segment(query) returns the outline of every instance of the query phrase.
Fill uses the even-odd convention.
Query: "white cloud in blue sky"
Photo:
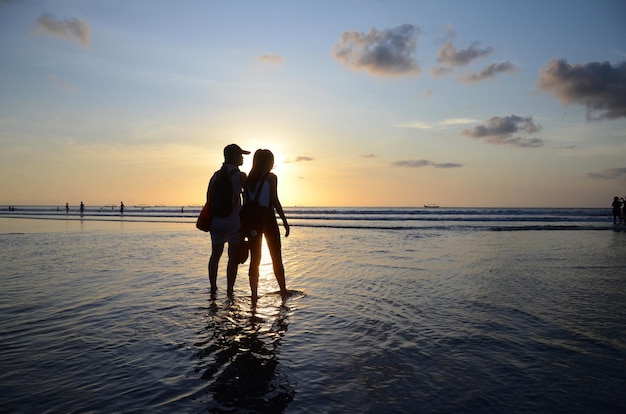
[[[342,32],[339,42],[334,45],[334,58],[348,67],[357,70],[364,70],[375,75],[395,77],[396,76],[413,76],[421,74],[421,70],[415,58],[417,39],[420,30],[418,26],[409,24],[403,24],[395,28],[379,30],[375,28],[366,33],[351,31]]]
[[[550,92],[563,103],[567,105],[576,104],[583,105],[587,110],[587,119],[609,119],[626,117],[626,61],[613,66],[609,61],[597,62],[590,62],[583,64],[570,64],[564,59],[552,59],[542,70],[538,83],[539,88],[544,91]]]
[[[531,135],[538,133],[542,129],[540,125],[536,124],[531,116],[508,115],[502,117],[498,116],[490,118],[486,123],[477,126],[471,129],[465,129],[460,133],[471,138],[483,141],[490,144],[503,145],[520,148],[533,148],[543,146],[543,141],[538,138],[522,136],[518,134]]]
[[[90,47],[91,32],[88,23],[73,17],[67,18],[63,20],[57,20],[52,13],[45,13],[37,19],[36,27],[33,31],[33,35],[48,35],[55,36],[59,38],[78,42],[86,47]]]

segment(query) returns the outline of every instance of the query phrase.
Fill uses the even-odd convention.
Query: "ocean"
[[[282,239],[289,297],[280,297],[267,251],[263,255],[257,307],[250,302],[246,263],[240,266],[233,299],[226,297],[225,259],[221,262],[217,297],[210,297],[207,267],[211,238],[193,226],[200,207],[128,206],[122,217],[117,206],[87,207],[82,217],[75,207],[16,206],[15,211],[0,209],[0,412],[15,413],[311,413],[626,413],[626,225],[613,225],[610,209],[413,208],[285,208],[292,227],[290,236]]]

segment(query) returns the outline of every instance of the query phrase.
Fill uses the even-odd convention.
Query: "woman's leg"
[[[281,293],[287,293],[284,267],[282,259],[282,250],[279,230],[273,211],[271,220],[268,220],[265,230],[265,234],[266,240],[271,257],[275,276],[280,288]]]
[[[259,268],[261,260],[262,234],[260,234],[255,237],[251,237],[249,240],[250,256],[249,279],[250,287],[253,300],[257,298],[258,283],[259,275]]]

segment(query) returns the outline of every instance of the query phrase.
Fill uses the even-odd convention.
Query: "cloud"
[[[289,158],[284,161],[284,163],[302,162],[313,161],[314,159],[314,158],[306,156],[298,156],[294,159]]]
[[[473,43],[467,48],[463,50],[457,50],[455,46],[449,41],[444,41],[438,52],[437,58],[437,62],[444,65],[455,66],[463,66],[467,65],[472,61],[476,59],[485,57],[492,53],[493,49],[491,47],[479,48],[477,42]]]
[[[609,180],[622,179],[622,178],[626,179],[626,168],[609,168],[611,169],[606,169],[599,172],[588,173],[588,176],[595,179],[602,179]]]
[[[428,98],[433,95],[433,91],[429,89],[427,89],[426,91],[425,89],[423,96],[424,98]]]
[[[453,71],[453,67],[466,66],[474,60],[485,57],[491,54],[493,50],[491,47],[480,48],[478,42],[475,42],[465,49],[459,50],[449,41],[445,39],[437,54],[437,61],[439,65],[433,66],[429,71],[430,75],[435,78],[438,78],[446,75]],[[450,35],[456,36],[456,34],[451,27],[443,29]]]
[[[463,79],[464,82],[473,83],[479,82],[491,78],[495,78],[496,74],[501,73],[513,73],[517,72],[517,67],[513,64],[509,62],[503,62],[499,63],[496,63],[489,65],[483,69],[478,73],[470,73],[466,75]]]
[[[65,90],[70,91],[74,90],[75,89],[73,86],[66,83],[62,81],[58,78],[58,76],[53,74],[48,77],[48,80],[54,85]]]
[[[451,119],[446,119],[440,122],[441,127],[442,126],[450,126],[466,124],[478,122],[477,120],[469,118],[449,118]]]
[[[284,60],[282,56],[277,54],[273,55],[268,54],[264,54],[264,55],[258,57],[257,60],[262,63],[278,64],[283,62],[283,60]]]
[[[433,66],[429,71],[430,75],[435,78],[441,77],[446,75],[454,70],[450,67],[438,66]]]
[[[85,22],[75,18],[70,18],[63,21],[55,21],[54,16],[50,13],[44,13],[37,21],[34,34],[38,34],[51,35],[63,39],[80,42],[85,47],[89,47],[90,45],[91,34],[89,25]]]
[[[368,153],[370,154],[363,154],[359,155],[359,157],[364,158],[375,158],[378,156],[372,153]]]
[[[587,110],[587,120],[611,119],[626,117],[626,62],[622,62],[617,65],[613,66],[608,62],[592,62],[585,64],[575,64],[571,65],[564,59],[552,59],[541,71],[537,83],[539,90],[551,93],[564,105],[577,104],[585,106]]]
[[[416,168],[428,167],[441,168],[455,168],[462,167],[462,164],[452,163],[435,163],[428,160],[421,159],[419,160],[404,160],[393,162],[393,166],[399,167]]]
[[[453,71],[455,67],[461,67],[466,66],[475,60],[487,57],[493,53],[493,47],[480,47],[478,42],[473,43],[465,49],[457,49],[452,42],[445,40],[438,51],[437,58],[438,65],[433,66],[429,71],[430,75],[435,78],[438,78],[446,75]],[[462,82],[471,83],[480,82],[487,79],[494,78],[497,74],[506,72],[511,73],[517,71],[517,67],[510,62],[502,62],[488,65],[478,73],[471,72],[460,79]]]
[[[486,124],[477,126],[472,129],[465,129],[460,133],[474,139],[482,139],[487,143],[499,145],[503,145],[521,148],[530,148],[543,146],[543,140],[536,138],[531,138],[515,137],[512,135],[520,133],[533,134],[539,131],[542,127],[534,123],[532,117],[522,117],[515,115],[501,117],[493,117],[488,120]]]
[[[451,23],[448,23],[441,29],[447,38],[455,38],[459,35],[453,27]]]
[[[451,118],[447,119],[433,123],[429,123],[418,121],[413,121],[402,124],[396,125],[396,127],[404,128],[425,129],[432,129],[442,127],[447,127],[467,124],[479,122],[478,120],[467,118]]]
[[[349,31],[342,33],[339,42],[334,45],[333,54],[336,60],[348,67],[357,70],[364,70],[373,75],[392,77],[420,75],[421,70],[414,57],[419,29],[417,25],[404,24],[395,28],[382,31],[371,29],[367,34],[354,31]]]
[[[574,145],[566,145],[562,146],[555,146],[555,149],[559,150],[570,151],[575,150],[578,148]]]

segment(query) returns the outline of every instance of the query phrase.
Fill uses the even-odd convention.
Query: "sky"
[[[233,142],[250,151],[265,147],[275,154],[279,196],[283,206],[421,207],[425,204],[455,207],[610,207],[614,196],[626,197],[626,2],[619,0],[563,0],[387,1],[383,0],[249,1],[168,1],[0,0],[0,205],[92,205],[203,205],[208,180],[223,162],[223,147]],[[249,172],[253,155],[247,155],[241,171]]]

